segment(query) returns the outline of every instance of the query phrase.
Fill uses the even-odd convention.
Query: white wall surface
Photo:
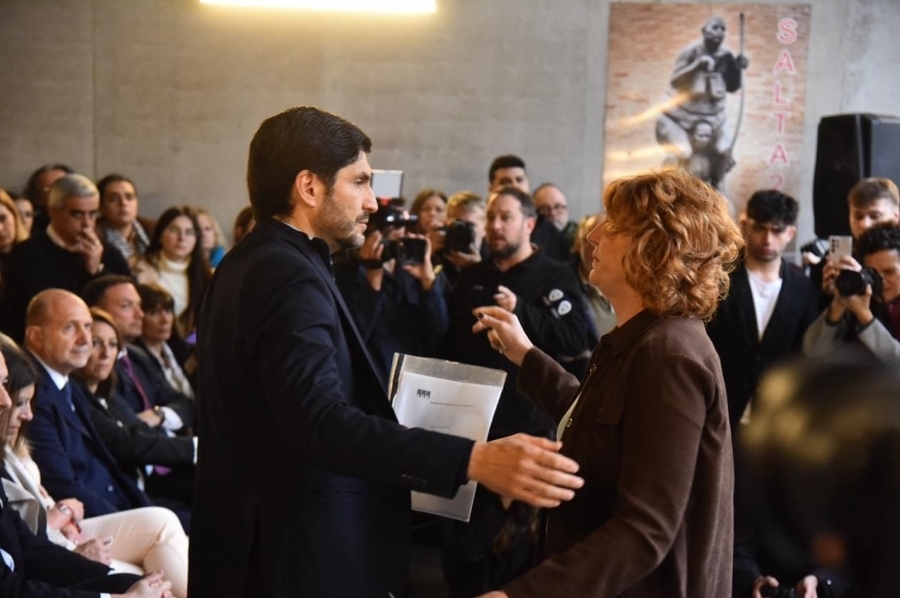
[[[374,139],[373,166],[406,170],[406,196],[427,185],[449,192],[468,188],[484,192],[489,161],[498,153],[517,153],[526,160],[532,184],[554,180],[568,193],[573,217],[597,210],[601,185],[609,0],[438,0],[438,13],[427,16],[359,16],[288,11],[252,11],[202,5],[196,0],[0,0],[0,186],[21,190],[30,171],[44,162],[63,162],[94,178],[115,170],[134,178],[142,195],[142,211],[153,217],[174,202],[207,205],[229,231],[235,213],[246,203],[245,165],[248,142],[262,119],[292,105],[315,104],[358,123]],[[823,116],[847,111],[900,115],[900,0],[806,0],[812,7],[802,178],[800,240],[812,236],[811,196],[817,122]]]

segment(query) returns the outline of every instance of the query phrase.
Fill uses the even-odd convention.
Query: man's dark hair
[[[900,227],[894,223],[881,223],[871,227],[864,232],[857,241],[856,248],[860,258],[862,258],[884,250],[896,250],[900,254]]]
[[[88,282],[83,288],[81,293],[81,297],[89,307],[98,307],[104,295],[109,288],[122,284],[129,284],[136,285],[136,281],[132,277],[123,275],[113,274],[108,274],[96,278]]]
[[[59,170],[69,174],[74,173],[74,170],[68,166],[63,164],[45,164],[34,171],[29,177],[25,189],[23,193],[25,197],[32,201],[36,198],[40,197],[42,190],[38,188],[38,180],[40,176],[47,172],[55,170]]]
[[[247,180],[250,202],[257,220],[269,217],[290,215],[292,211],[291,190],[298,173],[307,170],[318,176],[330,192],[337,172],[357,160],[360,151],[371,152],[371,139],[356,126],[341,117],[314,107],[302,106],[289,109],[267,119],[261,124],[250,145],[247,173]]]
[[[532,197],[527,193],[515,187],[509,186],[505,186],[498,191],[492,194],[492,196],[497,196],[508,195],[514,197],[519,201],[522,213],[527,219],[528,217],[537,218],[537,213]]]
[[[521,168],[525,171],[526,167],[525,162],[519,157],[515,155],[509,154],[507,155],[502,155],[495,158],[490,165],[488,182],[493,184],[494,175],[498,170],[506,168]]]
[[[746,207],[747,216],[760,223],[769,223],[785,225],[795,225],[799,208],[797,201],[793,197],[773,189],[756,191],[750,198]]]
[[[136,186],[131,179],[128,178],[123,175],[115,173],[111,173],[103,177],[97,184],[98,193],[102,202],[105,193],[106,187],[113,183],[122,182],[129,183],[134,189],[137,195],[137,190]]]

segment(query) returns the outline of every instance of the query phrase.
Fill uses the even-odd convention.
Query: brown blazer
[[[733,536],[733,457],[724,384],[719,359],[699,319],[664,319],[644,311],[603,337],[592,357],[588,375],[582,384],[536,348],[527,354],[518,377],[519,390],[559,421],[578,392],[580,399],[562,437],[562,453],[578,461],[586,483],[573,500],[547,513],[544,562],[503,589],[512,597],[595,597],[720,598],[731,595]]]

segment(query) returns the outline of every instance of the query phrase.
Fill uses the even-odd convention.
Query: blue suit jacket
[[[121,470],[100,439],[91,421],[90,408],[83,388],[71,378],[73,411],[67,402],[63,392],[58,389],[42,365],[35,363],[39,376],[33,408],[34,418],[28,429],[27,435],[32,444],[32,455],[41,472],[43,484],[51,495],[58,498],[74,497],[83,502],[86,516],[91,517],[143,506],[150,506],[150,501]]]
[[[206,294],[199,321],[199,446],[190,552],[189,593],[194,596],[303,596],[328,597],[405,595],[411,536],[410,489],[452,497],[464,479],[472,441],[398,425],[375,367],[335,286],[327,246],[280,222],[266,218],[223,259]]]

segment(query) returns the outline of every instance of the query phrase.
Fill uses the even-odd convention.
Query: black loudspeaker
[[[819,123],[813,192],[813,204],[816,236],[826,238],[830,235],[850,235],[847,197],[852,186],[861,179],[869,177],[886,177],[900,184],[900,118],[870,114],[843,114],[823,117]]]

